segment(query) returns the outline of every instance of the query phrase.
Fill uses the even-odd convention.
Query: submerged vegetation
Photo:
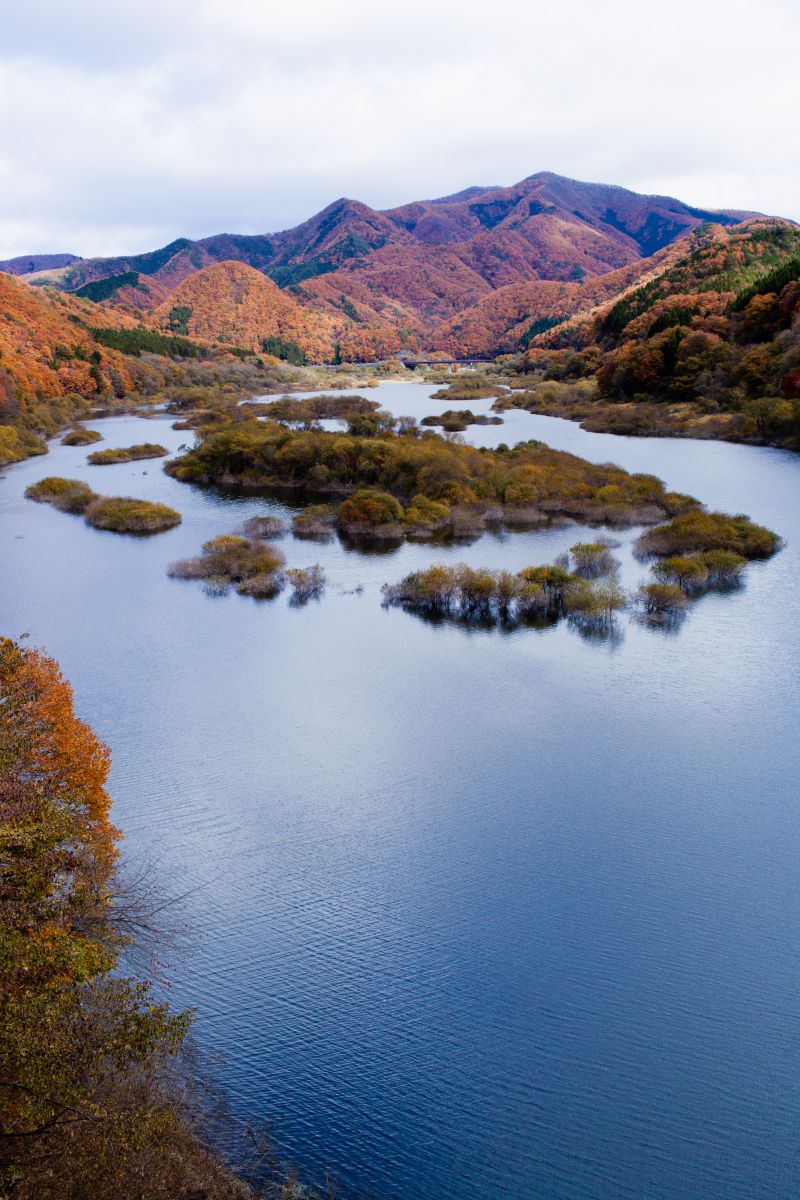
[[[203,544],[201,556],[176,562],[167,569],[172,578],[203,580],[208,591],[221,592],[234,585],[239,593],[260,598],[268,598],[278,594],[284,584],[285,557],[279,550],[260,541],[232,535],[220,535]]]
[[[272,540],[283,537],[287,531],[287,523],[279,518],[268,516],[255,516],[245,521],[241,531],[247,538],[254,539]]]
[[[103,435],[98,431],[81,426],[67,432],[61,439],[63,445],[70,446],[83,446],[95,443],[102,440]]]
[[[379,410],[380,406],[377,402],[358,395],[347,394],[343,395],[322,394],[305,398],[292,398],[286,395],[280,399],[258,404],[257,409],[258,413],[273,420],[300,425],[310,425],[321,419],[337,419],[346,420],[356,415],[361,415]]]
[[[181,514],[166,505],[145,500],[126,497],[101,497],[82,481],[65,479],[58,477],[48,477],[28,487],[25,492],[27,498],[43,503],[47,503],[61,511],[83,515],[88,523],[99,529],[121,533],[146,534],[161,532],[181,523]]]
[[[575,570],[577,574],[585,578],[594,579],[611,573],[616,567],[616,561],[611,553],[612,546],[607,540],[588,543],[577,543],[571,549],[571,554],[575,564]]]
[[[722,513],[694,510],[676,516],[668,523],[646,531],[637,540],[637,552],[644,557],[656,555],[666,556],[691,552],[727,551],[748,559],[763,559],[772,556],[780,546],[780,539],[777,534],[762,526],[755,524],[745,515],[730,516]]]
[[[428,427],[440,427],[446,432],[463,432],[471,425],[500,425],[504,423],[501,417],[482,414],[474,414],[470,409],[456,410],[448,409],[440,414],[427,416],[421,420],[420,425]]]
[[[233,586],[239,594],[259,599],[270,599],[278,595],[288,582],[292,589],[292,603],[296,605],[321,595],[325,586],[324,570],[317,564],[310,567],[285,570],[285,555],[275,547],[264,544],[264,536],[249,537],[228,534],[215,537],[204,544],[198,557],[175,562],[167,570],[172,578],[187,580],[201,580],[209,594],[222,594]],[[245,524],[251,527],[253,522],[267,520],[271,518],[254,518]]]
[[[279,487],[344,496],[336,503],[309,505],[292,520],[296,536],[330,537],[335,530],[351,537],[377,539],[471,537],[494,525],[527,528],[565,518],[586,522],[651,525],[637,540],[636,552],[640,558],[696,556],[675,584],[686,594],[732,583],[741,573],[740,560],[770,557],[780,546],[779,536],[743,516],[708,512],[694,498],[667,491],[655,476],[628,473],[614,465],[596,465],[533,442],[488,451],[413,430],[401,433],[386,431],[374,437],[288,429],[273,422],[237,421],[202,434],[196,448],[167,464],[166,470],[180,480],[258,489]],[[577,544],[573,549],[576,576],[588,583],[608,574],[615,564],[608,541],[598,539]],[[674,584],[664,563],[657,567],[657,584]],[[587,592],[575,586],[572,597],[581,597],[591,609]]]
[[[552,622],[566,616],[579,625],[598,629],[610,627],[616,613],[626,606],[626,597],[616,580],[589,581],[563,563],[525,568],[517,573],[472,568],[463,563],[453,566],[435,565],[425,570],[413,572],[396,584],[383,586],[384,603],[388,606],[396,605],[423,615],[489,623],[501,623],[507,626],[529,622]]]
[[[309,599],[321,597],[325,587],[326,579],[323,568],[317,563],[308,568],[294,568],[287,570],[286,577],[293,590],[291,602],[296,605],[305,604]]]
[[[167,464],[165,469],[180,481],[250,488],[288,487],[354,498],[341,512],[341,524],[379,531],[382,526],[402,527],[408,532],[438,524],[458,525],[466,512],[471,528],[481,530],[488,521],[542,522],[556,515],[621,523],[655,523],[700,505],[692,498],[668,492],[654,476],[628,473],[617,466],[593,464],[533,441],[491,451],[445,440],[436,435],[385,431],[378,436],[291,430],[274,423],[242,420],[202,432],[197,447]]]
[[[120,463],[157,458],[166,456],[168,452],[166,448],[159,444],[153,443],[142,443],[122,448],[111,448],[91,453],[86,460],[93,465],[111,465]]]
[[[609,630],[622,609],[642,610],[647,620],[662,624],[682,616],[693,599],[710,590],[728,590],[740,583],[747,561],[744,557],[721,549],[679,557],[661,558],[650,568],[655,580],[639,586],[632,595],[626,595],[617,578],[618,563],[610,552],[616,543],[602,542],[578,543],[553,563],[524,568],[516,573],[475,568],[463,563],[452,566],[438,564],[409,574],[396,584],[385,584],[382,589],[384,606],[398,606],[420,615],[509,627],[527,623],[552,623],[564,617],[580,627],[597,631]]]
[[[659,621],[669,620],[681,615],[688,606],[689,602],[687,594],[681,587],[668,583],[655,582],[640,586],[637,597],[647,617]]]
[[[352,496],[341,503],[337,510],[337,526],[346,532],[380,534],[396,536],[398,532],[402,535],[405,512],[402,506],[395,496],[381,490],[365,488],[357,490]]]
[[[505,381],[499,377],[493,380],[484,373],[466,371],[458,373],[447,385],[433,394],[433,399],[450,400],[473,400],[494,397],[505,390]]]
[[[292,530],[295,536],[313,539],[330,539],[336,527],[336,509],[330,504],[317,504],[308,506],[292,518]]]
[[[52,475],[28,486],[25,491],[25,496],[35,501],[48,504],[62,511],[72,513],[83,513],[90,504],[99,497],[84,481],[66,479]]]
[[[729,590],[741,583],[748,561],[768,558],[780,548],[782,542],[772,531],[754,524],[745,516],[729,517],[720,513],[690,512],[665,525],[644,532],[635,542],[635,553],[642,559],[657,557],[650,570],[656,581],[640,586],[637,599],[647,616],[657,620],[673,619],[683,613],[692,599],[710,590]]]
[[[98,497],[85,509],[85,518],[88,523],[99,529],[120,533],[149,534],[165,531],[181,523],[181,515],[176,510],[165,504],[127,497]]]
[[[659,580],[673,583],[680,587],[688,594],[701,590],[708,585],[715,587],[722,587],[736,584],[741,578],[747,564],[746,558],[730,551],[722,550],[712,550],[707,552],[663,558],[652,567],[653,572]]]
[[[718,513],[692,512],[677,518],[668,524],[643,533],[635,542],[635,552],[639,558],[659,557],[650,569],[655,581],[641,586],[636,598],[648,617],[658,620],[673,619],[683,613],[691,600],[710,590],[729,590],[740,584],[749,560],[768,558],[780,548],[780,539],[766,528],[754,524],[745,516],[729,517]]]

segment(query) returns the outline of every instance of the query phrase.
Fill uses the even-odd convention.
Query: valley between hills
[[[523,392],[516,405],[581,421],[589,428],[624,433],[660,433],[795,445],[799,431],[800,373],[797,320],[800,309],[800,230],[792,221],[737,210],[705,211],[676,200],[538,173],[511,187],[479,188],[378,213],[358,201],[340,200],[292,230],[270,235],[221,234],[196,241],[181,238],[162,248],[128,257],[84,259],[67,253],[24,256],[0,263],[0,461],[15,461],[92,405],[114,406],[152,392],[194,362],[279,368],[389,362],[395,367],[480,360]]]

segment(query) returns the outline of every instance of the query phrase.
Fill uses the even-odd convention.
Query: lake
[[[56,657],[75,688],[77,709],[112,747],[111,791],[128,858],[153,863],[189,926],[173,972],[172,1000],[196,1006],[198,1043],[221,1056],[217,1069],[237,1114],[268,1119],[282,1152],[314,1177],[329,1168],[347,1189],[389,1200],[793,1199],[800,1195],[800,992],[798,970],[800,578],[800,457],[776,450],[705,442],[589,434],[564,421],[510,411],[503,426],[474,427],[464,436],[483,446],[535,437],[588,458],[654,474],[714,507],[748,514],[780,532],[788,544],[771,562],[751,565],[741,591],[702,598],[677,632],[653,630],[623,616],[614,638],[585,638],[568,625],[508,632],[429,623],[380,603],[380,585],[437,560],[513,568],[550,560],[585,535],[575,525],[528,533],[490,533],[467,545],[380,547],[373,553],[286,537],[280,544],[291,566],[321,562],[329,578],[325,597],[304,607],[206,594],[198,584],[168,579],[165,567],[253,515],[297,511],[275,501],[191,488],[164,475],[159,461],[90,468],[85,449],[52,444],[51,455],[8,468],[0,479],[0,633],[29,636]],[[150,539],[121,538],[22,497],[27,484],[49,473],[88,480],[96,490],[166,501],[184,514],[181,527]],[[171,418],[114,417],[97,423],[108,447],[157,440],[175,450],[193,434],[171,430]],[[418,383],[388,383],[362,393],[398,413],[422,416],[450,407]],[[617,533],[623,581],[632,588],[648,574],[629,552],[636,529]]]

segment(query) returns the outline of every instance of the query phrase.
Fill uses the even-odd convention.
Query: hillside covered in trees
[[[100,347],[87,322],[98,321],[118,329],[128,320],[118,313],[54,291],[34,290],[8,275],[0,274],[0,465],[46,450],[41,436],[54,433],[88,409],[92,399],[104,394],[113,397],[134,391],[139,381],[136,363],[114,350]]]
[[[175,291],[184,281],[221,263],[239,262],[268,277],[296,304],[309,311],[315,339],[322,335],[321,317],[329,318],[332,345],[313,343],[313,354],[335,353],[350,361],[382,358],[399,352],[470,356],[514,350],[529,337],[535,322],[573,314],[591,296],[582,297],[579,285],[648,260],[710,219],[725,226],[746,216],[733,210],[709,213],[668,197],[642,195],[614,186],[584,183],[541,172],[510,187],[474,187],[448,197],[411,203],[381,213],[356,200],[340,199],[292,230],[262,235],[217,235],[196,241],[180,238],[158,250],[112,259],[81,259],[26,275],[33,284],[49,283],[92,299],[115,303],[130,313],[156,313],[159,325],[173,309],[189,307]],[[245,322],[267,338],[275,304],[257,303]],[[213,324],[212,336],[230,337],[228,315]],[[205,295],[219,285],[213,273],[201,289]],[[561,290],[529,287],[543,281],[564,285]],[[474,314],[474,308],[496,295],[497,301]]]
[[[167,319],[164,329],[143,326],[139,321],[116,306],[48,288],[33,288],[8,274],[0,274],[0,467],[46,450],[45,439],[96,409],[134,408],[152,403],[156,397],[169,400],[175,387],[202,387],[204,399],[240,397],[261,390],[290,387],[290,368],[277,364],[280,357],[302,362],[306,357],[295,344],[273,336],[259,355],[239,345],[220,346],[214,339],[185,337]],[[253,271],[257,282],[283,298],[274,285]],[[232,332],[246,334],[248,325],[241,320]],[[229,315],[236,310],[232,299],[227,310]]]
[[[591,427],[628,432],[685,432],[700,436],[726,436],[794,444],[800,436],[800,231],[793,224],[761,219],[724,229],[717,225],[702,226],[693,236],[685,254],[653,279],[583,316],[538,335],[524,357],[523,368],[544,383],[515,401],[538,411],[557,411],[586,420]]]
[[[335,351],[335,331],[332,319],[304,309],[265,275],[241,262],[226,261],[197,272],[185,279],[153,313],[154,319],[165,332],[174,332],[207,341],[217,341],[264,353],[271,345],[279,350],[283,344],[287,357],[294,346],[302,356],[316,362],[331,361]]]

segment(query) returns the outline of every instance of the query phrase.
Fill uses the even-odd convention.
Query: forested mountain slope
[[[657,277],[583,317],[563,323],[535,338],[526,356],[525,367],[555,381],[596,380],[598,404],[604,405],[603,428],[623,428],[642,421],[671,430],[669,414],[682,405],[693,419],[704,413],[714,430],[725,429],[728,436],[746,436],[790,444],[800,435],[800,229],[790,223],[756,218],[725,230],[717,225],[700,228],[690,242],[687,253]]]
[[[649,258],[710,219],[725,226],[742,218],[735,210],[709,213],[668,197],[641,195],[619,187],[575,181],[540,172],[510,187],[470,188],[453,196],[408,204],[381,213],[356,200],[341,198],[293,229],[262,235],[221,234],[195,241],[179,238],[160,249],[126,257],[74,261],[32,276],[32,282],[46,282],[136,311],[158,308],[184,279],[215,264],[237,260],[268,276],[300,306],[329,315],[338,325],[337,340],[349,356],[375,357],[407,348],[411,352],[458,345],[448,325],[498,290],[544,280],[576,286]],[[519,321],[502,324],[517,302],[510,294],[502,298],[489,325],[504,334]],[[545,309],[528,314],[532,319],[552,315],[547,301],[556,295],[551,288],[531,292],[532,303],[542,296]],[[499,348],[493,337],[478,339],[489,354]]]

